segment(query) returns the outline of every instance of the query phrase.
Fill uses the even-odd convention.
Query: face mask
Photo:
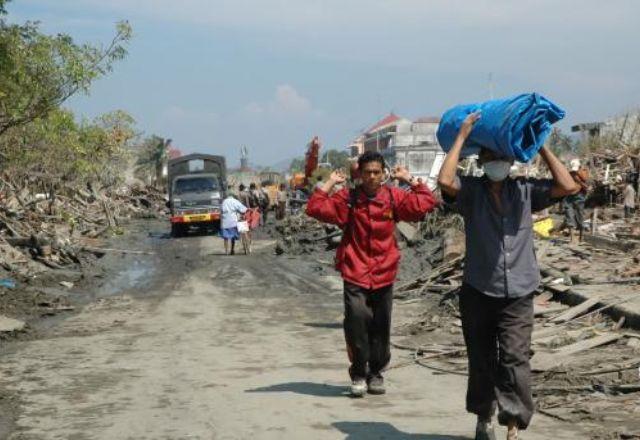
[[[500,160],[496,160],[494,161],[488,162],[483,165],[484,172],[491,181],[498,182],[504,180],[510,174],[511,163],[506,161]]]

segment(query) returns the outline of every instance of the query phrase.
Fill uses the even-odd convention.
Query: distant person
[[[246,213],[248,208],[238,200],[237,200],[233,192],[229,192],[222,204],[221,211],[221,228],[220,235],[224,241],[225,255],[235,255],[235,243],[240,237],[238,229],[238,217]]]
[[[248,208],[257,208],[257,202],[251,192],[247,188],[244,184],[239,184],[239,193],[238,198],[240,202],[244,204]]]
[[[579,192],[579,188],[569,172],[549,149],[542,147],[540,154],[554,179],[509,178],[513,160],[483,148],[478,156],[485,173],[484,177],[458,176],[457,171],[461,151],[480,114],[471,114],[465,120],[451,149],[446,156],[437,181],[445,197],[454,199],[465,223],[466,249],[463,279],[459,300],[463,332],[468,355],[469,375],[466,402],[466,410],[477,415],[476,440],[496,439],[492,419],[497,406],[499,423],[508,429],[507,440],[517,440],[519,429],[527,429],[535,409],[531,389],[530,349],[533,324],[533,296],[540,283],[540,271],[535,257],[532,221],[532,213],[550,206],[559,198]]]
[[[580,161],[576,159],[571,161],[571,175],[575,183],[580,186],[580,191],[576,193],[565,197],[562,203],[565,217],[564,221],[564,225],[569,231],[569,238],[572,244],[575,240],[574,230],[578,230],[579,241],[582,242],[584,231],[585,209],[585,203],[588,191],[588,182],[589,174],[587,169],[580,166]]]
[[[395,168],[395,177],[412,185],[409,192],[383,185],[386,166],[383,156],[376,152],[365,152],[358,160],[361,182],[354,190],[346,188],[331,194],[335,186],[344,184],[347,176],[341,171],[334,171],[323,186],[315,190],[307,205],[307,214],[323,222],[338,225],[343,231],[343,237],[336,255],[337,267],[344,281],[344,329],[350,363],[351,395],[361,398],[365,393],[382,394],[386,392],[382,373],[390,361],[390,338],[393,285],[396,278],[400,256],[395,237],[395,223],[399,221],[419,221],[437,205],[434,196],[427,187],[418,183],[404,167]]]
[[[280,184],[276,197],[277,206],[276,207],[276,220],[283,220],[286,216],[286,212],[288,197],[288,195],[285,184]]]
[[[632,218],[635,212],[635,207],[636,191],[634,187],[631,179],[628,179],[627,184],[623,192],[624,214],[625,219],[629,219]]]
[[[258,219],[258,225],[263,225],[263,216],[264,196],[262,190],[258,188],[255,183],[250,183],[249,189],[251,208],[256,210],[259,214]]]
[[[267,190],[267,185],[263,183],[260,189],[260,199],[259,201],[263,217],[263,224],[266,224],[268,221],[268,217],[271,206],[271,202],[269,194]]]

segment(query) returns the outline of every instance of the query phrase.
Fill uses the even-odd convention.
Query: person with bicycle
[[[332,194],[335,187],[346,183],[346,174],[340,170],[333,172],[321,188],[316,188],[307,205],[307,215],[324,222],[338,225],[343,231],[343,237],[336,255],[336,266],[344,281],[344,329],[348,355],[350,360],[351,394],[355,397],[362,397],[367,391],[371,394],[382,394],[386,392],[382,372],[391,360],[390,339],[393,286],[398,270],[400,255],[395,236],[395,223],[399,221],[421,221],[437,204],[435,197],[425,185],[420,183],[403,167],[396,167],[391,176],[409,185],[407,191],[386,184],[385,179],[388,169],[382,155],[377,152],[365,152],[358,160],[359,184],[352,189],[345,187]]]
[[[247,211],[247,207],[238,200],[233,193],[229,192],[223,202],[221,208],[221,225],[220,234],[224,241],[225,255],[235,255],[235,243],[240,237],[238,229],[238,215],[244,215]]]

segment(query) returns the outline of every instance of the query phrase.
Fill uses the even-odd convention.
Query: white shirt
[[[222,202],[221,212],[222,210],[221,227],[223,229],[229,229],[237,227],[238,218],[236,214],[243,214],[248,210],[241,202],[236,199],[232,197],[228,197]]]

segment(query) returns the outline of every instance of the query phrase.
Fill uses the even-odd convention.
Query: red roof
[[[173,147],[169,147],[168,152],[167,150],[167,155],[169,159],[175,159],[182,156],[182,153],[180,149]]]
[[[378,129],[396,122],[401,119],[401,118],[394,114],[395,113],[390,113],[390,114],[378,122],[368,129],[365,133],[370,133],[375,131]]]

